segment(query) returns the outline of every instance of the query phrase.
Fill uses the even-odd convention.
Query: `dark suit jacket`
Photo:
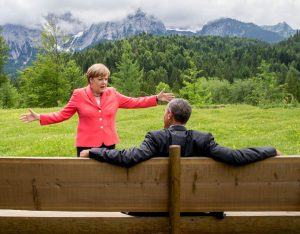
[[[213,136],[209,133],[201,132],[194,130],[187,130],[184,126],[178,125],[174,125],[167,129],[148,132],[142,144],[138,147],[134,147],[126,150],[122,150],[99,148],[92,148],[89,153],[90,157],[99,161],[129,167],[138,163],[149,159],[153,157],[169,157],[169,145],[181,145],[181,157],[200,156],[205,156],[220,161],[234,165],[241,165],[265,159],[276,155],[276,149],[272,147],[261,147],[237,149],[226,148],[219,145],[215,142]]]

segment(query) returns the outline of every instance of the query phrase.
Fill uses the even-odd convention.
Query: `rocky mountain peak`
[[[271,32],[273,32],[281,35],[282,37],[287,38],[295,34],[296,32],[297,31],[293,29],[285,22],[281,22],[275,25],[265,25],[261,26],[262,28]]]
[[[280,34],[262,28],[255,24],[251,23],[245,23],[234,19],[228,18],[222,18],[217,20],[210,22],[203,26],[202,30],[197,33],[203,35],[211,35],[225,37],[240,37],[256,39],[272,43],[278,42],[284,39]]]
[[[141,10],[143,9],[139,8],[134,12],[136,13],[130,14],[126,17],[127,20],[141,18],[146,18],[146,13]]]
[[[122,20],[110,22],[103,22],[87,26],[69,12],[59,15],[51,13],[46,16],[44,20],[50,20],[54,22],[63,33],[70,38],[66,43],[61,40],[60,47],[67,51],[76,51],[81,50],[107,40],[118,40],[140,34],[145,33],[156,35],[184,35],[188,36],[197,35],[199,36],[212,35],[224,37],[243,37],[256,39],[272,43],[280,41],[296,33],[286,22],[282,22],[275,25],[267,26],[261,26],[251,23],[245,23],[235,19],[229,18],[221,18],[210,22],[203,26],[201,30],[195,33],[187,30],[184,31],[175,29],[171,30],[167,30],[163,22],[154,16],[146,13],[140,8],[133,13],[129,15]],[[2,33],[10,48],[10,60],[9,65],[12,71],[25,67],[34,57],[36,52],[36,48],[40,45],[41,41],[40,35],[42,27],[35,29],[31,29],[24,26],[8,24],[3,26]]]
[[[142,33],[146,33],[158,35],[164,34],[166,33],[166,29],[164,25],[160,20],[153,16],[149,16],[140,9],[138,9],[135,13],[127,16],[124,20],[120,21],[100,23],[91,25],[91,27],[83,32],[72,37],[64,46],[65,49],[69,51],[81,50],[92,45],[100,42],[106,40],[118,40],[136,35]]]
[[[11,65],[11,67],[16,67],[19,69],[25,67],[31,60],[35,56],[36,52],[36,47],[40,44],[41,40],[40,36],[41,32],[39,29],[31,29],[24,27],[26,26],[18,25],[7,24],[3,26],[2,34],[8,45],[10,50],[9,62]],[[13,71],[16,68],[12,68]]]

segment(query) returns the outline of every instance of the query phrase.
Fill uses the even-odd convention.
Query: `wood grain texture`
[[[90,159],[70,158],[26,158],[0,157],[0,208],[7,209],[93,211],[168,211],[168,158],[158,158],[152,159],[128,169],[99,162]],[[269,159],[248,165],[239,167],[230,166],[205,157],[181,158],[181,212],[209,211],[300,211],[300,156],[284,156]]]
[[[34,233],[47,234],[66,234],[64,233],[83,234],[85,233],[90,234],[141,234],[145,233],[158,234],[168,234],[168,217],[139,217],[117,218],[109,217],[105,218],[93,217],[0,217],[0,234],[30,234]],[[180,234],[202,233],[213,234],[217,233],[238,234],[236,233],[251,234],[263,234],[267,233],[278,234],[295,234],[300,233],[300,216],[276,216],[272,217],[266,216],[261,217],[253,216],[231,216],[221,220],[211,217],[181,217]]]
[[[170,145],[169,164],[169,201],[168,199],[169,205],[169,229],[170,227],[169,233],[172,234],[180,234],[180,221],[181,223],[180,214],[180,208],[181,204],[180,201],[180,197],[181,191],[180,190],[181,182],[180,184],[181,175],[181,171],[180,157],[181,147],[178,145],[172,145],[171,147]]]

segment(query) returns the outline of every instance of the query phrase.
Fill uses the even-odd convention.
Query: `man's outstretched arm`
[[[103,162],[107,162],[113,164],[121,166],[129,167],[134,165],[138,163],[149,159],[157,155],[158,151],[158,147],[157,143],[150,133],[147,133],[143,142],[139,147],[134,147],[129,149],[123,150],[112,149],[100,148],[94,148],[87,150],[81,152],[80,157],[89,157],[96,160]]]
[[[213,136],[210,133],[210,138],[207,144],[207,151],[210,157],[211,157],[219,161],[235,165],[242,165],[247,164],[265,159],[267,158],[281,155],[281,153],[273,147],[269,146],[261,147],[254,147],[248,148],[234,149],[223,147],[217,144],[214,140]]]

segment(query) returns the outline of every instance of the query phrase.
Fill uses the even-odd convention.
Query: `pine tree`
[[[291,94],[292,94],[295,99],[299,102],[300,102],[300,72],[291,65],[289,68],[287,75],[286,81],[287,85],[287,91]]]
[[[42,107],[51,107],[61,105],[67,102],[72,93],[72,89],[81,86],[80,78],[82,78],[81,72],[73,60],[70,60],[63,52],[59,50],[58,44],[58,40],[62,37],[57,26],[56,26],[54,21],[48,20],[45,25],[42,34],[42,45],[36,59],[32,65],[20,72],[21,86],[21,91],[23,95],[22,104],[24,106],[29,106],[33,107],[37,106]]]
[[[144,72],[140,68],[138,62],[133,59],[133,54],[131,48],[132,50],[130,43],[126,40],[124,40],[122,44],[122,54],[120,62],[117,65],[117,72],[113,74],[112,78],[113,86],[119,90],[122,94],[135,97],[140,95],[141,91],[141,83],[143,78]]]
[[[268,105],[276,103],[283,103],[283,101],[287,93],[286,94],[286,89],[285,85],[279,85],[278,78],[278,77],[275,73],[270,71],[270,64],[263,60],[260,65],[258,69],[259,69],[259,73],[254,77],[252,78],[252,82],[255,84],[250,97],[249,98],[250,103],[254,105]]]
[[[199,106],[203,104],[207,104],[211,102],[210,97],[210,93],[207,93],[203,86],[202,81],[205,78],[198,75],[203,71],[198,71],[196,67],[194,62],[190,59],[190,67],[186,72],[184,75],[184,79],[183,82],[184,86],[183,88],[179,90],[181,96],[189,100],[191,104],[194,104]]]
[[[4,65],[7,61],[8,57],[8,53],[9,49],[6,43],[4,38],[3,37],[1,32],[2,30],[0,27],[0,85],[8,81],[8,80],[4,72]]]
[[[4,64],[7,62],[8,58],[8,53],[9,49],[2,35],[1,34],[1,27],[0,30],[0,108],[6,108],[17,107],[18,103],[18,94],[16,88],[12,85],[10,81],[7,77],[4,71]]]
[[[11,85],[9,81],[8,81],[0,85],[0,108],[11,108],[18,107],[19,95],[16,89],[13,85]]]

